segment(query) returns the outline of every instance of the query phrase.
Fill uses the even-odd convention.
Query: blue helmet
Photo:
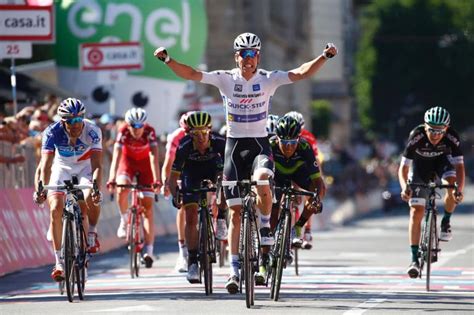
[[[85,107],[83,103],[78,99],[74,98],[67,98],[61,102],[57,110],[57,115],[63,120],[73,117],[84,117],[85,113]]]

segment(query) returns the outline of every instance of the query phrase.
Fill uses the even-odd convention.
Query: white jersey
[[[254,138],[267,137],[266,125],[269,108],[272,97],[279,86],[292,83],[286,71],[274,71],[270,72],[262,69],[258,69],[253,77],[248,81],[242,77],[240,69],[236,68],[226,71],[220,70],[209,72],[203,72],[202,83],[210,84],[216,86],[220,91],[225,109],[227,126],[227,136],[233,138]]]

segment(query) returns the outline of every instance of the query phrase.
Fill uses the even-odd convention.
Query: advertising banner
[[[164,46],[174,58],[192,66],[200,64],[204,53],[207,37],[207,19],[204,0],[146,0],[142,1],[122,0],[89,0],[69,1],[63,0],[56,3],[56,54],[60,86],[73,92],[84,100],[89,113],[110,113],[112,103],[116,103],[113,107],[118,115],[123,115],[127,109],[136,106],[146,109],[151,123],[160,132],[176,128],[171,122],[176,121],[176,115],[186,83],[180,79],[165,65],[154,58],[153,53],[157,47]],[[143,49],[143,66],[141,70],[129,71],[125,79],[111,84],[104,83],[99,77],[104,77],[103,71],[81,71],[78,52],[82,43],[120,43],[122,42],[139,42]]]

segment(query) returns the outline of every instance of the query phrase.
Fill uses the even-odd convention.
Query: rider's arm
[[[464,188],[465,180],[465,170],[464,163],[457,163],[459,164],[455,164],[454,167],[456,171],[456,181],[458,185],[458,191],[462,193]]]
[[[172,171],[170,175],[169,181],[169,185],[171,193],[172,193],[173,197],[177,197],[176,196],[177,180],[179,179],[180,173],[175,171]]]
[[[175,158],[168,154],[165,157],[164,163],[163,164],[161,176],[162,176],[162,181],[164,185],[168,185],[167,184],[169,181],[172,166],[174,159]]]
[[[97,182],[98,188],[100,192],[102,181],[102,151],[100,150],[93,150],[91,156],[92,180]]]
[[[154,56],[162,60],[167,60],[164,58],[170,58],[165,63],[176,75],[186,80],[201,81],[202,77],[202,72],[191,67],[187,65],[181,63],[171,58],[163,47],[161,47],[154,51]]]
[[[153,180],[155,183],[161,181],[161,177],[159,163],[159,152],[158,147],[159,146],[155,145],[154,146],[150,146],[150,161]]]
[[[109,173],[109,182],[115,182],[117,169],[118,169],[118,165],[122,154],[122,149],[118,143],[116,143],[114,144],[112,160]]]
[[[297,81],[308,78],[312,76],[323,66],[327,59],[324,55],[326,53],[331,53],[334,57],[337,53],[337,50],[335,46],[331,47],[325,49],[322,54],[312,60],[307,62],[296,68],[288,72],[289,79],[294,82]]]
[[[311,180],[310,191],[315,191],[315,189],[318,189],[318,194],[321,201],[324,197],[326,192],[326,188],[323,177],[321,176],[319,176]]]
[[[403,157],[398,171],[398,176],[401,189],[402,192],[406,190],[407,186],[408,176],[410,165],[406,158]]]
[[[51,168],[53,163],[54,157],[54,151],[53,153],[49,152],[43,152],[41,156],[41,158],[39,168],[39,180],[41,180],[43,184],[43,185],[47,185],[49,182],[51,174]]]

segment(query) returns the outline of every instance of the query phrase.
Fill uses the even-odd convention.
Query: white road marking
[[[343,315],[358,315],[362,314],[368,310],[386,301],[388,299],[370,299],[358,305],[352,309],[343,313]]]

